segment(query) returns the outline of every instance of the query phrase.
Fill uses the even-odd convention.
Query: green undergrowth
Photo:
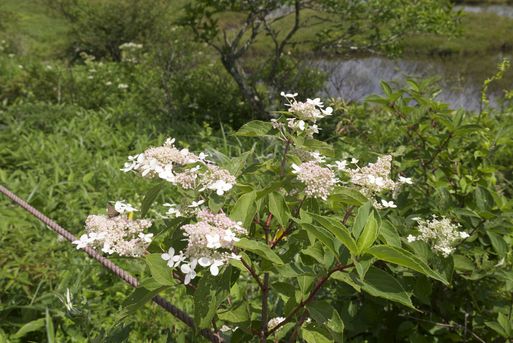
[[[131,288],[84,254],[62,239],[28,214],[1,195],[0,205],[0,342],[45,342],[49,323],[45,316],[47,308],[56,335],[55,342],[118,341],[130,331],[130,341],[166,342],[168,336],[179,342],[190,341],[191,333],[182,334],[183,326],[155,305],[147,305],[132,316],[127,328],[115,326],[117,319]],[[36,208],[75,234],[81,233],[86,215],[93,213],[103,213],[108,201],[122,199],[130,194],[138,194],[144,181],[119,171],[128,155],[142,151],[144,147],[161,143],[167,135],[174,134],[149,124],[141,125],[120,124],[119,114],[111,110],[89,111],[68,105],[26,104],[11,107],[0,113],[0,182]],[[194,135],[199,142],[207,130],[200,127],[195,130],[177,130],[179,142]],[[145,266],[140,263],[127,263],[118,257],[115,262],[126,267],[135,275],[140,276]],[[180,300],[180,290],[163,296],[185,309],[192,304]],[[65,302],[67,288],[72,296],[73,310],[66,309]],[[229,152],[231,148],[221,135],[218,141],[226,143],[224,152]],[[204,140],[195,144],[202,147],[210,142]],[[143,199],[124,199],[138,204]]]

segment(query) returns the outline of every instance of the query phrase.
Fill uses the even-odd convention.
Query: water
[[[513,6],[509,5],[461,5],[453,7],[456,10],[461,10],[465,12],[478,13],[492,13],[497,15],[506,17],[513,18]]]
[[[394,81],[402,85],[407,77],[425,78],[434,76],[439,78],[439,85],[442,90],[437,100],[449,103],[452,108],[464,108],[470,110],[479,110],[481,93],[484,80],[496,72],[497,64],[504,58],[512,59],[512,54],[496,54],[485,56],[470,56],[415,58],[392,59],[384,57],[362,57],[346,59],[312,61],[313,65],[320,68],[328,74],[328,79],[323,94],[353,101],[359,101],[371,94],[381,94],[380,81]],[[509,70],[504,79],[499,82],[493,84],[488,92],[492,105],[497,105],[497,101],[502,97],[504,89],[513,89],[513,71]],[[499,5],[488,6],[462,6],[458,8],[465,11],[480,12],[490,12],[513,18],[513,6]]]

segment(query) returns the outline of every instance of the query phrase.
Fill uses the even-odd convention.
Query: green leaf
[[[55,341],[55,332],[53,322],[49,311],[47,307],[46,310],[45,317],[46,327],[47,339],[48,343],[54,343]]]
[[[360,254],[373,245],[377,238],[379,234],[379,230],[378,223],[373,214],[368,217],[367,222],[357,242],[358,252]]]
[[[304,326],[301,328],[302,338],[308,343],[331,343],[335,341],[333,339],[329,337],[330,335],[328,331],[326,330],[308,325],[309,326]]]
[[[358,210],[358,212],[356,217],[351,231],[356,240],[357,239],[358,239],[368,220],[368,217],[370,213],[371,208],[371,204],[372,203],[368,202],[361,206]]]
[[[250,320],[250,312],[248,307],[248,303],[244,301],[236,305],[218,312],[218,317],[220,320],[227,321],[233,323],[241,323],[246,322]]]
[[[317,151],[322,154],[329,157],[334,157],[334,151],[333,146],[325,142],[314,139],[308,138],[306,138],[303,143],[303,146],[308,148],[312,151]]]
[[[124,319],[134,314],[138,310],[142,307],[148,302],[152,300],[152,298],[166,288],[165,286],[158,287],[158,286],[153,279],[147,279],[142,282],[125,300],[123,304],[125,306],[116,316],[116,322],[120,323]]]
[[[246,193],[239,197],[234,205],[230,214],[230,218],[236,221],[240,221],[243,223],[243,227],[250,228],[251,225],[256,212],[256,206],[255,204],[257,193],[255,190],[250,192]]]
[[[269,193],[269,210],[274,216],[282,227],[287,227],[289,221],[290,215],[290,211],[286,203],[284,197],[280,193],[276,192]]]
[[[367,272],[363,281],[362,289],[368,293],[376,297],[380,297],[389,300],[400,303],[411,308],[415,308],[411,301],[410,295],[404,289],[400,282],[390,274],[378,268],[371,266]]]
[[[12,338],[17,339],[23,337],[27,334],[31,332],[37,331],[44,327],[45,325],[45,318],[39,318],[41,319],[34,320],[23,325],[12,337]]]
[[[401,247],[401,239],[395,227],[388,221],[383,221],[381,226],[379,232],[384,242],[388,243],[386,244],[392,246]]]
[[[317,239],[320,241],[327,247],[336,255],[338,254],[338,250],[336,247],[334,240],[334,236],[324,228],[316,226],[309,224],[304,223],[300,225],[303,228],[310,234],[311,234]]]
[[[275,264],[279,265],[283,265],[284,263],[280,257],[264,243],[252,240],[246,238],[242,238],[240,241],[235,243],[235,247],[236,246],[240,248],[251,252]]]
[[[316,321],[319,325],[324,325],[331,331],[336,334],[342,340],[342,334],[344,330],[344,324],[338,312],[328,302],[322,301],[314,301],[307,305],[307,308],[312,319]]]
[[[145,196],[141,205],[140,213],[140,217],[143,218],[145,217],[152,204],[155,200],[159,193],[163,188],[163,183],[159,183],[156,185],[147,192]]]
[[[161,258],[161,254],[150,254],[145,257],[146,263],[150,270],[152,277],[155,281],[161,285],[170,286],[176,283],[172,276],[172,270],[167,266],[167,262]]]
[[[221,276],[212,276],[210,273],[206,273],[200,280],[194,293],[194,320],[200,329],[210,327],[212,324],[212,320],[216,314],[217,309],[222,302],[225,301],[229,293],[232,283],[232,277],[238,277],[238,271],[229,265]]]
[[[256,121],[251,121],[242,126],[236,133],[237,136],[254,137],[259,137],[267,135],[272,129],[272,123],[268,122],[261,121],[255,120]]]
[[[345,187],[337,187],[331,195],[329,196],[328,201],[334,204],[342,204],[356,206],[360,206],[369,200],[359,192],[353,189]]]
[[[500,235],[496,233],[491,231],[487,231],[487,234],[494,249],[497,253],[499,256],[503,257],[507,254],[508,250],[508,248],[507,244],[504,239]]]
[[[399,265],[414,270],[448,285],[448,281],[444,279],[441,275],[433,270],[423,261],[408,251],[401,248],[382,245],[378,245],[370,248],[365,252],[381,260]]]
[[[338,220],[334,218],[317,215],[317,214],[310,213],[308,214],[322,226],[333,234],[343,245],[347,247],[352,254],[357,254],[357,248],[356,243],[352,237],[348,229]]]
[[[331,278],[336,280],[341,281],[347,284],[353,288],[358,292],[362,291],[361,290],[361,286],[354,280],[353,279],[349,273],[340,271],[337,271],[331,275]]]

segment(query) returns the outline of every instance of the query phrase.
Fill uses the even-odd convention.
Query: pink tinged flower
[[[224,240],[228,242],[237,242],[241,240],[229,229],[227,229],[224,234],[223,239]]]
[[[211,249],[216,249],[221,247],[220,238],[221,237],[217,234],[206,234],[205,236],[207,240],[207,247]]]
[[[172,247],[171,246],[168,250],[168,252],[166,253],[161,254],[161,258],[166,261],[171,260],[175,253],[175,249]]]
[[[342,171],[346,170],[347,165],[347,161],[343,160],[341,161],[335,161],[337,170]]]
[[[207,257],[202,257],[198,259],[198,264],[203,267],[205,267],[210,266],[213,262],[213,260],[211,258]]]
[[[185,285],[189,284],[191,280],[195,278],[197,274],[196,274],[195,270],[198,260],[194,259],[189,262],[191,263],[186,263],[181,265],[180,270],[185,274],[184,283]]]

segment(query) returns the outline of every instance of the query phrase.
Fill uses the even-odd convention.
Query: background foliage
[[[232,132],[254,117],[260,117],[223,60],[223,53],[209,47],[212,39],[221,39],[223,30],[234,35],[243,23],[247,8],[217,8],[212,22],[204,21],[206,0],[194,2],[199,7],[183,9],[187,2],[135,1],[7,1],[0,6],[0,182],[74,233],[81,232],[86,214],[102,212],[108,201],[144,192],[148,185],[118,171],[126,157],[171,136],[192,149],[209,151],[224,163],[254,147],[254,161],[265,163],[280,147],[265,140],[254,146],[254,139],[233,137]],[[377,154],[392,153],[395,171],[412,177],[417,182],[397,199],[398,209],[383,219],[389,233],[378,238],[381,242],[396,242],[410,233],[412,224],[408,218],[433,212],[450,217],[474,233],[449,261],[436,260],[421,243],[411,245],[415,254],[433,263],[452,283],[448,287],[415,273],[395,275],[418,311],[370,293],[358,293],[343,280],[333,279],[317,298],[332,305],[343,323],[345,341],[471,341],[502,342],[512,338],[513,264],[511,223],[513,111],[507,93],[500,108],[484,106],[480,114],[452,108],[436,100],[437,85],[427,81],[411,80],[404,86],[383,83],[384,96],[370,96],[365,103],[347,103],[340,99],[329,100],[336,113],[324,124],[321,138],[331,143],[342,157],[358,156],[366,162],[375,160]],[[181,342],[203,340],[152,305],[138,308],[128,319],[118,320],[132,290],[4,199],[0,199],[0,342],[82,341],[114,341]],[[397,54],[402,51],[419,54],[461,54],[490,49],[511,49],[511,21],[485,16],[478,19],[467,15],[460,18],[444,11],[430,11],[437,2],[421,1],[422,12],[406,6],[403,1],[371,2],[325,1],[332,25],[297,32],[281,54],[276,55],[270,33],[263,30],[239,60],[245,80],[262,101],[260,108],[277,109],[279,90],[297,90],[301,96],[312,96],[321,89],[326,75],[301,63],[302,56],[326,52],[326,42],[338,38],[341,43],[326,53],[350,54],[351,45]],[[162,295],[192,314],[195,310],[193,297],[179,284]],[[139,277],[151,276],[146,264],[118,258],[114,260]],[[221,306],[216,316],[236,326],[249,319],[242,306],[229,317]],[[235,298],[254,292],[247,282],[230,291]],[[205,37],[196,35],[190,28],[199,23],[208,23]],[[290,28],[292,22],[289,16],[273,27],[280,32]],[[286,299],[286,284],[275,283],[273,292]],[[382,12],[381,22],[368,22],[372,12],[363,6]],[[142,43],[142,48],[120,50],[122,43]],[[414,29],[415,33],[390,42],[386,39]],[[369,274],[379,277],[380,270],[399,272],[380,265]],[[72,297],[73,308],[65,307],[68,289]],[[306,8],[305,17],[314,16],[318,8]],[[440,33],[457,35],[451,38],[434,36]],[[248,340],[242,333],[232,341]],[[404,26],[393,24],[400,19]]]

